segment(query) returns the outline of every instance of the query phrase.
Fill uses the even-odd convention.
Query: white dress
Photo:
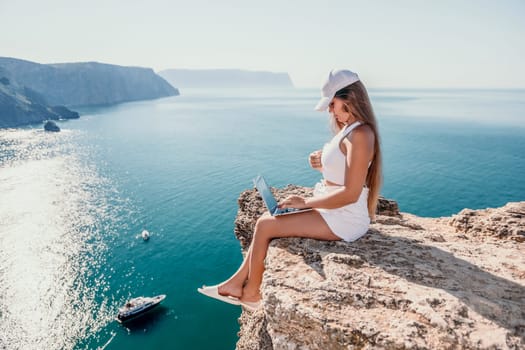
[[[368,188],[364,187],[357,201],[339,208],[331,209],[324,209],[320,208],[316,209],[321,215],[334,234],[348,242],[354,241],[361,237],[367,232],[370,222],[367,203],[368,199]],[[362,123],[356,122],[351,125],[341,130],[338,134],[333,137],[331,141],[324,145],[321,160],[323,166],[322,171],[324,179],[332,183],[343,184],[346,167],[346,157],[339,148],[340,142],[351,133],[353,129]],[[323,180],[315,185],[314,192],[314,196],[320,196],[338,190],[341,186],[326,185]]]

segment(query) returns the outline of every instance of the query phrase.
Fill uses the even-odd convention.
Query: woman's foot
[[[260,301],[261,299],[259,288],[253,288],[247,285],[243,288],[242,293],[242,297],[241,295],[240,300],[243,302],[256,303]]]
[[[219,300],[223,302],[224,302],[235,305],[240,305],[241,301],[237,298],[229,296],[224,296],[220,294],[219,294],[217,285],[213,286],[204,286],[201,288],[197,288],[197,291],[202,294],[211,298]]]
[[[261,307],[261,296],[258,288],[253,289],[255,288],[244,287],[242,296],[239,301],[241,306],[246,310],[250,312],[254,312]]]
[[[218,285],[218,293],[221,295],[234,297],[239,299],[242,297],[243,293],[243,285],[231,280],[228,280]]]

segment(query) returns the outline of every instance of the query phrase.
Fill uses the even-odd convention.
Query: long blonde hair
[[[342,100],[344,103],[343,107],[345,111],[349,113],[364,125],[368,125],[372,130],[374,134],[374,154],[370,165],[368,171],[366,179],[366,185],[369,189],[368,200],[368,209],[370,218],[374,220],[378,201],[380,188],[382,184],[382,159],[380,145],[380,141],[377,123],[369,97],[365,87],[361,81],[358,81],[336,92],[335,97]],[[331,117],[332,128],[335,132],[339,131],[346,125],[338,122],[335,118]]]

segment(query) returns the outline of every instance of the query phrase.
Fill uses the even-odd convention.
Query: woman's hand
[[[293,208],[300,209],[307,208],[309,207],[305,204],[305,200],[303,197],[295,195],[291,195],[279,203],[279,208],[283,208],[284,209],[289,208]]]
[[[310,165],[313,169],[320,170],[321,170],[322,166],[321,160],[322,150],[318,150],[311,153],[310,153],[309,157],[309,161]]]

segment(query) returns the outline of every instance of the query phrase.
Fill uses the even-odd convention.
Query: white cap
[[[351,71],[347,70],[332,70],[329,74],[328,78],[325,82],[321,90],[321,98],[317,105],[316,104],[315,110],[320,111],[325,111],[334,97],[337,91],[360,80],[357,74]]]

